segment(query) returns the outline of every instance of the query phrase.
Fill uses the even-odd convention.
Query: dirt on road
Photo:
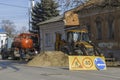
[[[57,66],[64,67],[65,67],[69,65],[68,60],[68,55],[63,53],[64,52],[58,51],[46,51],[44,52],[43,52],[39,54],[34,58],[30,61],[29,61],[27,65],[30,66],[42,67],[49,66],[54,66],[59,67]]]

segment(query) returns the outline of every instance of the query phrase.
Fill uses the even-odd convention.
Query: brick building
[[[106,56],[108,57],[112,55],[113,56],[117,59],[120,60],[120,1],[118,0],[106,0],[100,5],[95,5],[87,7],[79,11],[78,11],[80,23],[81,25],[85,25],[88,30],[90,34],[91,40],[97,44],[102,50],[105,55]],[[54,50],[55,40],[55,32],[58,32],[64,35],[64,23],[62,19],[62,17],[57,17],[50,20],[43,22],[39,24],[40,28],[41,42],[42,43],[41,45],[42,49],[47,50]],[[77,26],[80,28],[83,26]],[[49,36],[47,35],[48,33],[49,35]],[[48,43],[49,45],[49,46],[47,45]],[[51,36],[52,38],[49,37]],[[49,43],[50,41],[50,45]]]
[[[106,56],[110,56],[112,52],[112,56],[113,56],[120,60],[120,1],[118,0],[104,0],[107,1],[98,6],[97,5],[88,7],[83,9],[78,12],[79,16],[80,22],[82,25],[86,25],[86,27],[89,31],[92,41],[93,41],[98,44],[98,46],[102,49]]]

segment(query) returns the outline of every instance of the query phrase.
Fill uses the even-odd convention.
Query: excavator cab
[[[88,32],[86,31],[88,30],[71,30],[67,31],[67,41],[69,42],[73,42],[86,41],[90,41]]]

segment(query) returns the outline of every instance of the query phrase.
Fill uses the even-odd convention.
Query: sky
[[[9,20],[13,22],[14,22],[14,23],[18,30],[21,28],[25,26],[28,30],[29,26],[29,14],[28,9],[30,6],[30,0],[0,0],[0,24],[2,20]],[[61,0],[62,3],[61,4],[66,0]],[[33,0],[36,1],[41,1],[39,0]]]
[[[30,4],[30,0],[0,0],[0,24],[2,20],[9,20],[13,22],[14,22],[15,26],[16,24],[17,29],[21,29],[19,28],[24,26],[28,28],[29,18],[28,6],[29,7],[30,7],[29,4]],[[38,1],[40,0],[36,0],[34,1]],[[12,5],[14,6],[11,6]]]

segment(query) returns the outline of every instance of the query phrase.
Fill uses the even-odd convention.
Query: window
[[[73,37],[72,32],[68,32],[67,35],[67,39],[70,44],[73,40]]]
[[[108,18],[108,39],[114,39],[114,23],[113,25],[114,21],[114,17],[111,15],[109,15]]]
[[[89,34],[87,33],[82,33],[82,40],[85,41],[90,41],[89,36]]]
[[[87,28],[89,37],[91,40],[91,28],[90,24],[87,24]]]
[[[52,46],[52,34],[50,33],[46,33],[45,36],[45,46],[49,47]]]
[[[101,40],[102,38],[102,21],[101,23],[102,19],[99,17],[96,18],[96,22],[97,34],[97,40]]]

